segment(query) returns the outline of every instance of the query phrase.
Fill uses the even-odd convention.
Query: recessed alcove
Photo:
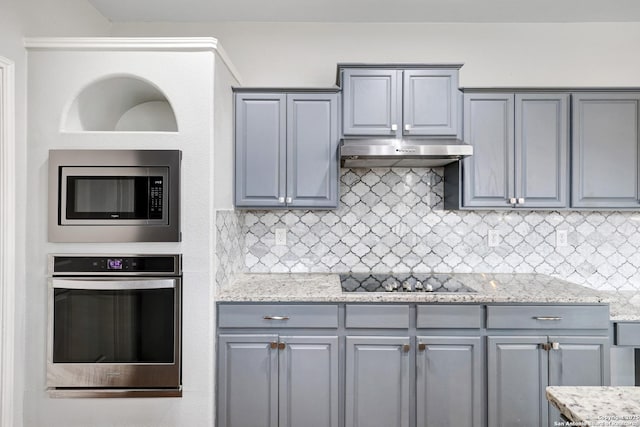
[[[115,76],[98,80],[85,87],[70,104],[62,122],[62,132],[100,131],[109,132],[177,132],[178,128],[175,114],[171,105],[164,93],[157,87],[148,81],[136,76]]]

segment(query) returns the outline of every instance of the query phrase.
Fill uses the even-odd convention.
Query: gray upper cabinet
[[[235,113],[235,201],[237,207],[261,206],[268,207],[275,207],[282,206],[280,198],[285,196],[286,188],[286,95],[282,93],[256,94],[243,93],[236,94]]]
[[[463,160],[463,206],[483,208],[560,208],[568,206],[569,132],[569,95],[549,93],[517,93],[493,92],[489,93],[466,93],[464,97],[464,140],[474,146],[474,155]]]
[[[464,141],[474,146],[474,155],[462,160],[463,182],[463,207],[506,207],[511,206],[509,202],[514,192],[514,135],[513,131],[514,119],[514,97],[512,93],[464,94]]]
[[[346,427],[409,427],[409,401],[410,397],[409,360],[409,349],[410,339],[406,337],[384,337],[346,336],[346,392],[345,397]]]
[[[403,82],[403,134],[408,135],[433,136],[446,135],[453,136],[458,134],[458,107],[459,103],[458,76],[457,70],[449,70],[434,69],[430,70],[405,70]]]
[[[569,94],[537,93],[535,94],[515,94],[515,196],[517,207],[552,208],[568,207],[569,147]]]
[[[417,336],[418,346],[416,355],[417,419],[417,427],[444,426],[471,427],[482,426],[482,389],[483,367],[481,351],[480,337]]]
[[[458,65],[451,68],[427,68],[422,69],[356,68],[342,68],[343,108],[343,135],[348,136],[385,136],[396,138],[411,136],[457,136],[460,132],[459,120],[460,110],[460,94],[458,86]]]
[[[398,87],[399,76],[401,72],[397,70],[381,69],[346,69],[343,75],[343,135],[354,135],[395,136],[398,131],[399,122],[398,107],[399,102]]]
[[[338,94],[291,94],[287,96],[287,177],[286,204],[290,207],[336,207],[338,202],[338,143],[339,139],[338,112]]]
[[[579,208],[636,208],[640,207],[638,190],[640,93],[579,93],[573,95],[572,180],[572,206]]]
[[[277,207],[336,208],[338,203],[338,191],[339,95],[334,91],[326,93],[321,92],[307,93],[258,93],[242,92],[236,93],[235,116],[235,138],[236,142],[235,165],[235,206],[240,207]]]

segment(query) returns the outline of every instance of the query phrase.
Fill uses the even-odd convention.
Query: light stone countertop
[[[636,291],[607,291],[602,293],[605,298],[610,301],[610,315],[612,320],[617,321],[640,322],[640,292]]]
[[[453,278],[478,292],[464,293],[409,293],[361,292],[342,292],[338,274],[300,273],[242,273],[235,276],[231,283],[220,288],[216,298],[217,302],[401,302],[466,303],[580,303],[589,304],[610,302],[613,298],[609,295],[559,279],[539,274],[459,273],[452,274]]]
[[[640,387],[597,387],[575,386],[551,386],[546,389],[547,398],[571,423],[566,425],[595,426],[633,426],[640,427]]]

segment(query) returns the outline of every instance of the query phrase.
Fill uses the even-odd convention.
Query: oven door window
[[[107,290],[94,290],[55,288],[54,293],[53,338],[53,363],[174,363],[175,329],[175,289]]]
[[[67,176],[66,184],[67,188],[66,211],[66,218],[70,220],[87,219],[109,219],[113,220],[124,219],[153,219],[162,218],[162,192],[163,176]]]

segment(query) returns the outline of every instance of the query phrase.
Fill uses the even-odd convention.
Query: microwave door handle
[[[156,279],[134,280],[122,280],[118,279],[106,280],[93,280],[71,279],[52,279],[52,288],[94,290],[129,290],[152,289],[176,288],[176,279]]]

